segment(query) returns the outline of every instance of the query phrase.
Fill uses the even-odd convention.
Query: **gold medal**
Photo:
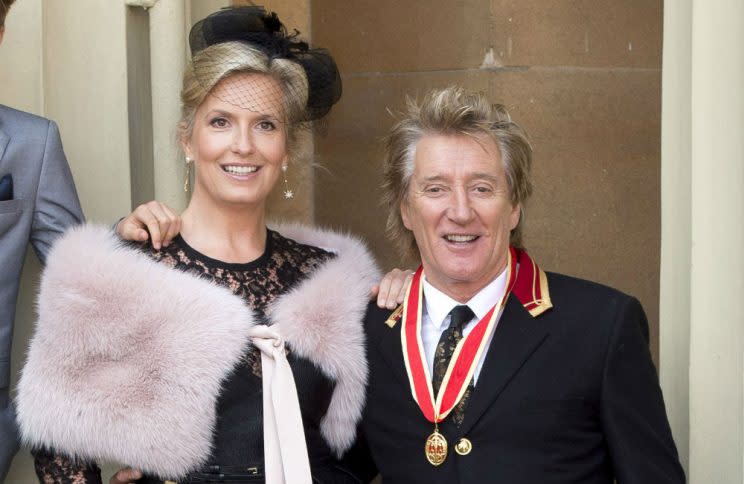
[[[427,460],[434,466],[439,466],[445,461],[448,449],[448,445],[444,436],[438,431],[438,427],[435,426],[434,432],[427,438],[425,446],[425,452]]]

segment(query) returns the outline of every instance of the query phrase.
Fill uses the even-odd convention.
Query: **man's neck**
[[[426,276],[428,283],[439,291],[458,302],[462,304],[466,303],[502,274],[506,268],[506,261],[504,264],[496,270],[492,271],[490,276],[483,277],[476,281],[442,280]],[[426,267],[424,267],[424,272],[426,275]]]

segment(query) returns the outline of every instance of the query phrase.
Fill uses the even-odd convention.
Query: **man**
[[[401,247],[418,255],[423,266],[414,277],[404,306],[393,314],[370,304],[367,323],[370,381],[361,432],[369,451],[358,447],[350,459],[364,462],[367,451],[368,478],[378,469],[385,483],[544,483],[641,484],[682,483],[685,479],[673,442],[656,373],[647,346],[649,328],[638,300],[605,286],[541,270],[523,249],[521,235],[524,207],[532,189],[529,173],[532,151],[523,132],[500,106],[492,106],[484,96],[455,88],[431,92],[420,105],[410,104],[407,116],[394,127],[388,139],[384,179],[387,206],[392,207],[387,226]]]
[[[57,127],[52,121],[0,105],[0,483],[4,479],[17,446],[14,412],[9,400],[11,344],[17,294],[27,246],[29,241],[43,264],[52,241],[68,227],[84,221],[70,171],[62,147]],[[13,0],[0,0],[0,44],[5,32],[5,19]]]

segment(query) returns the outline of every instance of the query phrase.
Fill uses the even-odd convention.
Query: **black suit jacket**
[[[429,464],[424,455],[424,442],[433,429],[413,400],[401,350],[399,322],[393,329],[384,324],[389,312],[370,306],[366,322],[370,376],[366,408],[360,432],[361,442],[348,458],[369,478],[379,469],[385,483],[460,483],[541,484],[553,483],[592,484],[642,484],[683,483],[685,479],[669,427],[657,375],[648,348],[648,323],[638,300],[605,286],[557,274],[548,273],[549,289],[554,308],[534,319],[513,295],[509,297],[467,408],[462,426],[458,428],[448,419],[439,427],[451,446],[446,461],[437,468]],[[472,451],[463,457],[454,452],[454,445],[464,436],[472,442]]]

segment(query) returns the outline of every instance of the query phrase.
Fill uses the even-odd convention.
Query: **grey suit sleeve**
[[[44,263],[53,241],[71,226],[82,223],[84,219],[70,169],[63,150],[58,128],[54,122],[50,120],[35,203],[30,242],[39,258]]]
[[[621,302],[610,339],[602,384],[601,411],[602,424],[618,484],[683,484],[685,479],[668,422],[658,377],[648,347],[648,322],[640,304],[635,298],[628,298]]]

